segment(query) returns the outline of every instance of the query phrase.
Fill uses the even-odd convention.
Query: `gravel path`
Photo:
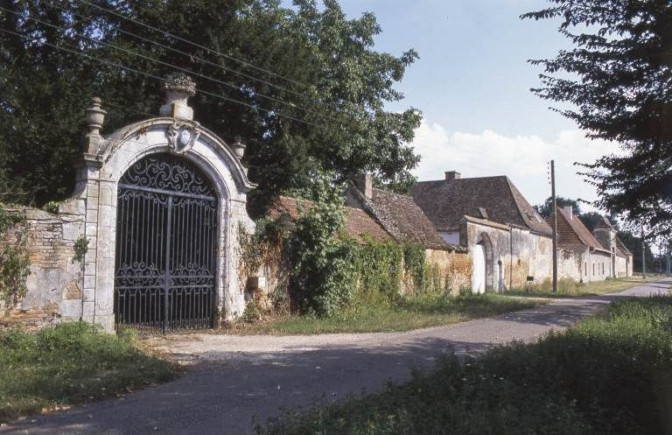
[[[378,390],[389,380],[400,381],[408,379],[410,368],[429,368],[440,354],[455,352],[459,355],[479,352],[494,344],[500,344],[516,340],[533,341],[550,330],[562,330],[615,299],[634,296],[642,297],[669,292],[672,280],[662,280],[616,294],[590,299],[557,299],[547,306],[449,326],[397,333],[345,334],[276,337],[268,336],[231,336],[211,334],[198,334],[175,336],[157,341],[156,345],[195,366],[181,379],[120,398],[107,400],[65,411],[22,420],[0,428],[0,434],[65,435],[120,435],[159,434],[236,435],[253,434],[253,420],[256,416],[262,423],[266,418],[278,415],[283,406],[308,406],[335,401],[353,393]]]

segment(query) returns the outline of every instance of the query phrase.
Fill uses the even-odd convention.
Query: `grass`
[[[384,303],[377,301],[361,301],[354,303],[354,307],[327,318],[320,318],[305,316],[287,315],[273,318],[253,324],[236,323],[224,331],[251,334],[274,334],[279,335],[402,331],[450,324],[535,307],[546,303],[541,301],[515,299],[499,295],[468,295],[456,297],[428,294],[402,298],[394,304]]]
[[[550,334],[537,343],[497,347],[480,357],[459,361],[455,356],[442,360],[430,373],[414,373],[411,382],[398,385],[390,385],[381,393],[355,397],[307,412],[292,410],[256,429],[260,435],[290,435],[309,434],[332,435],[411,435],[448,434],[481,435],[584,434],[611,435],[642,434],[672,434],[672,337],[672,297],[615,301],[600,315],[588,319],[563,334]]]
[[[589,297],[596,296],[623,291],[646,283],[654,282],[666,277],[665,275],[651,275],[647,274],[647,278],[643,279],[641,275],[636,275],[631,277],[611,279],[587,283],[578,283],[570,279],[561,279],[558,283],[558,294],[553,294],[550,280],[537,287],[532,287],[524,289],[516,289],[507,291],[506,294],[520,296],[551,297]]]
[[[168,362],[145,353],[136,346],[136,338],[130,331],[117,336],[106,334],[87,323],[66,323],[53,327],[45,328],[35,334],[16,330],[0,331],[0,422],[6,422],[24,415],[57,409],[84,402],[125,393],[176,378],[178,372],[175,366]]]

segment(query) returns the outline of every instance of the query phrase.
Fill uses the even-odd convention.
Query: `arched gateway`
[[[246,212],[246,194],[253,188],[240,161],[245,147],[238,139],[232,147],[193,120],[193,113],[186,100],[195,93],[195,85],[188,77],[172,75],[164,86],[166,101],[160,112],[162,116],[127,126],[106,137],[99,134],[105,115],[97,98],[86,112],[89,128],[83,157],[78,172],[76,195],[70,202],[70,207],[77,207],[85,216],[85,235],[89,245],[83,264],[82,319],[102,324],[109,331],[118,323],[161,329],[211,327],[222,313],[229,318],[239,315],[244,310],[244,296],[238,276],[237,228],[241,225],[253,231],[253,224]]]

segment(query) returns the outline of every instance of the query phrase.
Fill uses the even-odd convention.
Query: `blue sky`
[[[557,33],[557,22],[520,20],[520,14],[545,7],[544,0],[341,0],[340,4],[350,17],[356,17],[367,11],[375,14],[384,32],[376,38],[376,49],[398,55],[410,48],[417,50],[421,58],[410,67],[403,81],[396,87],[407,96],[401,103],[389,105],[391,110],[399,110],[412,106],[422,110],[425,119],[413,144],[423,159],[415,173],[421,180],[442,178],[444,170],[458,169],[465,176],[509,175],[532,203],[540,203],[551,193],[547,182],[547,160],[556,159],[559,195],[576,198],[595,199],[595,191],[576,174],[575,161],[591,162],[603,154],[616,151],[616,145],[588,140],[571,121],[547,109],[550,104],[531,93],[529,89],[538,85],[541,68],[527,63],[530,58],[553,57],[559,49],[570,48],[569,42]]]

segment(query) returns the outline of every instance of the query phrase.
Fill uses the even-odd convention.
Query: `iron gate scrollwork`
[[[118,191],[115,290],[115,304],[116,322],[143,328],[175,329],[211,327],[214,321],[215,305],[217,222],[217,198],[209,180],[189,161],[170,155],[159,154],[144,158],[135,163],[119,180]]]

